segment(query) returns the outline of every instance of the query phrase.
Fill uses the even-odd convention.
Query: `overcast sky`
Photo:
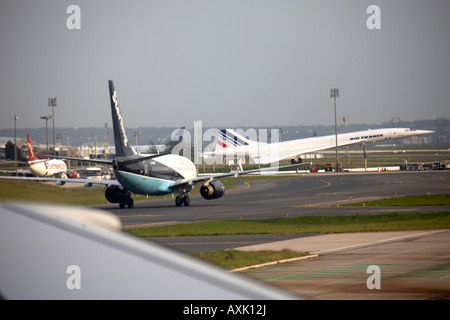
[[[329,88],[336,86],[341,91],[338,100],[338,124],[345,116],[347,124],[364,123],[380,123],[399,116],[402,121],[450,117],[450,25],[448,21],[450,0],[397,0],[393,1],[335,0],[318,1],[286,0],[143,0],[48,1],[0,0],[0,128],[13,128],[13,114],[19,115],[18,126],[24,128],[46,126],[40,116],[51,113],[47,97],[57,96],[56,127],[101,127],[111,122],[107,83],[110,78],[114,81],[126,127],[193,126],[194,120],[202,120],[205,127],[266,126],[334,124],[334,107]],[[380,29],[369,30],[366,20],[376,17],[366,11],[370,5],[380,6]],[[80,7],[80,29],[68,29],[67,22],[76,22],[74,12],[66,13],[70,4]]]

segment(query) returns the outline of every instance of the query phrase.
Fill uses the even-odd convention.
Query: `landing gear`
[[[134,200],[131,198],[130,197],[127,201],[128,206],[129,208],[133,208],[134,206]]]
[[[184,204],[186,207],[190,205],[190,191],[192,190],[192,186],[188,185],[183,186],[183,187],[173,190],[174,194],[178,194],[177,195],[175,199],[175,205],[178,207],[182,206]]]
[[[190,199],[189,195],[180,195],[176,197],[175,202],[176,206],[178,207],[183,205],[188,206],[190,205]]]
[[[130,209],[134,207],[134,200],[130,197],[122,199],[119,201],[119,205],[120,209],[124,209],[127,204],[129,209],[130,207]]]
[[[124,209],[126,205],[130,209],[134,207],[134,201],[132,197],[131,199],[131,192],[127,191],[125,196],[120,199],[119,203],[119,207],[120,209]]]
[[[131,197],[131,191],[127,190],[120,186],[115,185],[111,185],[106,188],[105,193],[105,198],[111,203],[119,203],[119,207],[122,209],[126,207],[127,205],[129,209],[134,207],[134,202],[132,198]]]
[[[367,159],[368,157],[366,151],[366,146],[364,142],[363,144],[363,149],[364,165],[365,171],[367,171]]]

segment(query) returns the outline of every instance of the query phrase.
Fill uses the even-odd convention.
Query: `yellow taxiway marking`
[[[140,217],[158,217],[163,215],[144,214],[137,214],[135,215],[118,215],[117,217],[121,218],[125,218]]]
[[[241,188],[237,187],[233,187],[226,192],[234,192],[238,191],[238,192],[246,190],[250,188],[251,187],[250,183],[243,181],[239,181],[245,185],[245,186]]]
[[[331,186],[331,182],[330,182],[320,179],[317,180],[320,182],[325,184],[322,186],[315,187],[308,189],[311,190],[317,190],[329,187]]]
[[[127,225],[122,226],[122,228],[137,228],[144,227],[157,226],[161,226],[178,223],[177,221],[166,221],[168,222],[163,222],[145,223],[141,224]]]
[[[382,197],[365,197],[363,198],[355,198],[340,200],[323,202],[315,203],[311,203],[304,205],[293,206],[293,208],[311,207],[316,206],[324,206],[328,205],[339,204],[349,202],[354,202],[363,201],[380,199]]]
[[[246,241],[237,241],[229,242],[223,241],[225,242],[192,242],[176,243],[178,242],[170,243],[165,243],[165,245],[179,245],[177,246],[186,245],[202,245],[206,244],[211,245],[209,244],[220,245],[224,245],[243,244],[251,244],[254,242]]]
[[[335,192],[331,193],[319,193],[316,195],[351,195],[351,193],[349,192]]]

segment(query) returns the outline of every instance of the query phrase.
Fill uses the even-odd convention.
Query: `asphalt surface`
[[[240,272],[254,278],[259,279],[307,299],[324,300],[450,300],[450,230],[402,232],[381,232],[357,234],[320,235],[291,241],[287,240],[269,244],[242,248],[244,250],[253,250],[282,248],[286,247],[301,250],[306,249],[317,250],[314,258],[246,270]],[[372,268],[378,268],[377,279],[373,278],[375,274]]]
[[[235,248],[240,250],[281,249],[285,247],[318,254],[310,259],[242,271],[246,275],[282,288],[301,297],[320,300],[339,299],[427,299],[450,300],[450,230],[433,231],[416,231],[412,233],[373,233],[328,235],[306,234],[282,235],[249,235],[147,238],[147,240],[187,253]],[[335,205],[356,202],[362,202],[382,198],[409,195],[449,193],[450,171],[354,173],[334,174],[309,174],[277,179],[240,181],[220,199],[212,201],[205,200],[199,196],[191,197],[191,207],[175,207],[173,199],[167,199],[137,202],[134,209],[119,209],[114,205],[99,206],[119,216],[125,228],[153,226],[175,223],[189,223],[217,219],[255,219],[309,215],[338,215],[428,212],[448,211],[448,206],[420,207],[344,207]],[[380,289],[369,289],[367,282],[370,275],[368,266],[378,266]]]
[[[243,181],[237,179],[232,189],[226,191],[225,196],[216,200],[205,200],[199,195],[191,197],[191,205],[187,207],[175,207],[175,200],[171,198],[145,201],[136,201],[133,209],[119,209],[117,204],[110,204],[96,207],[116,214],[121,220],[124,228],[130,228],[161,225],[169,223],[186,223],[218,219],[255,219],[285,217],[292,217],[306,215],[336,215],[377,214],[389,212],[436,212],[448,209],[441,206],[433,207],[344,207],[335,205],[356,202],[362,202],[382,198],[409,195],[449,193],[449,185],[450,171],[425,171],[421,172],[350,173],[306,174],[284,178]]]

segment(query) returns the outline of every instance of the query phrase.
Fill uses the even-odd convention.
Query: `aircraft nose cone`
[[[427,134],[434,133],[434,131],[428,130],[417,130],[418,134]]]

